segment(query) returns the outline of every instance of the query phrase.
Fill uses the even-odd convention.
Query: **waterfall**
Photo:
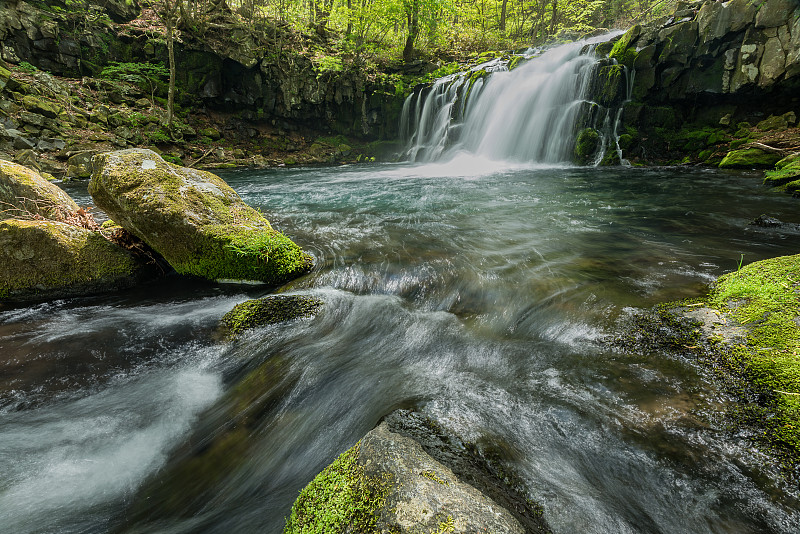
[[[593,109],[597,107],[590,99],[594,75],[599,61],[592,52],[594,43],[608,40],[610,35],[563,45],[543,51],[530,49],[520,56],[514,56],[510,61],[494,60],[437,80],[430,86],[419,88],[406,99],[401,118],[401,134],[406,142],[406,158],[418,162],[446,161],[460,154],[467,153],[488,160],[545,163],[564,163],[572,160],[577,124],[592,125],[598,120],[606,120],[612,113],[597,114]],[[614,138],[602,143],[601,153],[616,142],[616,124],[621,114],[620,108],[613,113],[613,119],[608,127]],[[599,153],[597,163],[604,155]]]

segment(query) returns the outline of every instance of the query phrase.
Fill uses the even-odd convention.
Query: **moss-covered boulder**
[[[300,318],[313,316],[321,307],[323,303],[319,298],[303,295],[274,295],[263,298],[251,300],[238,304],[221,319],[221,326],[225,330],[227,337],[234,337],[246,330],[259,327]]]
[[[313,258],[284,235],[274,230],[261,213],[246,205],[241,199],[223,180],[209,172],[180,167],[166,162],[152,150],[130,149],[97,155],[94,160],[95,170],[89,185],[89,191],[97,205],[126,230],[138,237],[166,259],[177,273],[215,280],[246,280],[277,284],[287,281],[309,271],[313,264]]]
[[[782,157],[775,153],[762,150],[758,148],[748,148],[746,149],[733,150],[727,153],[719,165],[720,168],[768,168],[774,166]]]
[[[61,220],[65,214],[77,211],[79,208],[67,193],[41,176],[38,172],[27,167],[5,160],[0,160],[0,220],[12,218],[38,216],[50,219]]]
[[[793,154],[777,162],[774,170],[765,171],[764,185],[773,187],[785,185],[800,180],[800,154]]]
[[[82,228],[55,221],[8,219],[0,223],[0,299],[33,300],[77,296],[112,291],[132,286],[138,281],[141,271],[140,264],[129,252],[105,239],[101,234]]]
[[[592,128],[585,128],[577,136],[574,152],[576,163],[584,165],[594,162],[597,152],[600,147],[600,137],[598,132]]]
[[[376,533],[390,532],[404,534],[457,532],[534,533],[550,531],[540,517],[532,518],[524,511],[531,503],[516,501],[513,511],[462,479],[456,471],[435,458],[428,450],[431,440],[423,439],[422,443],[398,431],[385,421],[339,457],[304,488],[293,506],[283,534],[297,534],[309,532],[324,532],[330,534],[342,534],[347,532]],[[443,455],[458,463],[457,453],[449,452]],[[469,479],[473,484],[479,477]]]

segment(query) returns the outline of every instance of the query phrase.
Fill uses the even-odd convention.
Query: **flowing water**
[[[397,407],[413,407],[482,447],[496,451],[520,475],[531,498],[542,503],[554,532],[799,532],[800,506],[796,489],[782,485],[745,440],[720,430],[716,415],[729,402],[690,361],[674,355],[613,351],[603,341],[633,309],[697,294],[707,282],[745,262],[797,251],[797,230],[748,226],[749,221],[764,212],[787,221],[800,222],[797,200],[759,186],[757,176],[685,169],[589,169],[495,164],[469,157],[446,163],[231,172],[224,176],[248,203],[260,208],[285,232],[317,256],[315,272],[291,284],[290,291],[319,296],[326,304],[318,317],[255,330],[234,344],[217,340],[217,320],[236,303],[265,294],[259,287],[169,281],[119,294],[0,309],[0,531],[12,533],[73,532],[279,532],[298,491],[326,465]],[[85,205],[86,194],[74,185],[70,191]]]

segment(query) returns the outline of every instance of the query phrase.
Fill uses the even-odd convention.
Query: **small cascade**
[[[595,164],[602,160],[607,147],[617,146],[617,131],[622,99],[614,106],[606,106],[593,101],[592,95],[596,88],[598,68],[604,63],[593,55],[594,44],[610,39],[608,35],[585,41],[566,44],[544,51],[532,49],[507,61],[497,59],[474,67],[469,70],[438,79],[432,85],[419,88],[406,99],[402,113],[400,131],[406,142],[406,159],[416,162],[446,161],[464,152],[488,160],[555,164],[572,162],[577,132],[582,128],[590,127],[597,130],[602,139],[598,146]]]

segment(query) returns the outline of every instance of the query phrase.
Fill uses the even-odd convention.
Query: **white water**
[[[597,59],[592,55],[580,54],[587,45],[607,40],[611,37],[606,35],[589,40],[567,44],[548,50],[536,58],[532,49],[525,56],[527,61],[510,72],[504,61],[496,60],[477,66],[470,70],[437,80],[431,88],[410,94],[404,105],[400,134],[407,139],[407,158],[419,162],[450,161],[465,153],[488,162],[531,162],[543,164],[569,163],[574,148],[575,126],[581,111],[588,102],[587,97]],[[481,69],[491,74],[474,81],[470,88],[470,77]]]

